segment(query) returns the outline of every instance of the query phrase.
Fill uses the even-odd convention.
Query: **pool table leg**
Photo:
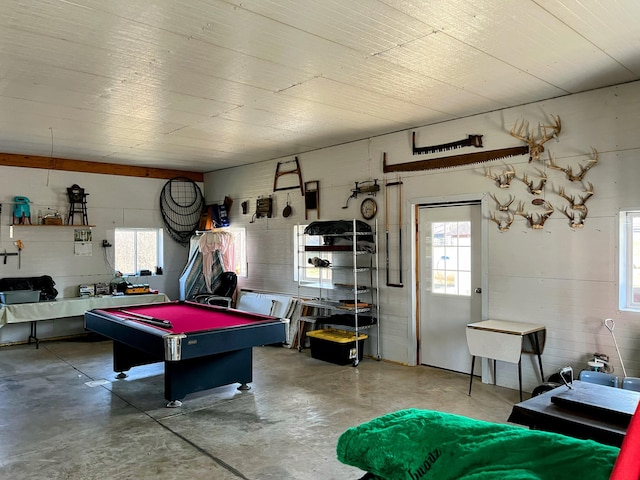
[[[119,372],[116,378],[119,379],[126,378],[127,374],[123,373],[133,368],[131,367],[155,363],[161,361],[161,359],[146,353],[122,343],[114,340],[113,343],[113,368],[114,372]]]
[[[239,383],[247,388],[252,379],[252,347],[233,351],[178,361],[165,361],[165,373],[164,377],[165,385],[165,399],[171,403],[181,400],[188,394],[197,392],[235,383]]]

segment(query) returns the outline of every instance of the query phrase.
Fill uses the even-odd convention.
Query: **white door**
[[[477,204],[456,206],[420,207],[418,229],[420,262],[418,275],[420,292],[419,322],[420,326],[419,353],[420,363],[459,372],[470,373],[471,359],[466,341],[466,324],[482,320],[481,269],[481,244],[480,240],[481,206]]]

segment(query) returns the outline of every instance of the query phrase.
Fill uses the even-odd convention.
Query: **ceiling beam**
[[[169,179],[177,177],[185,177],[197,182],[203,182],[204,176],[202,173],[157,168],[153,168],[98,162],[94,162],[47,157],[14,154],[0,153],[0,166],[7,166],[81,172],[86,173],[116,175],[160,179]]]

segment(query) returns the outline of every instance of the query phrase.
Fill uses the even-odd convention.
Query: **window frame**
[[[138,233],[144,232],[147,233],[154,233],[156,237],[156,269],[158,268],[164,269],[164,242],[164,232],[162,228],[152,227],[118,227],[114,229],[114,250],[113,265],[114,271],[119,272],[125,276],[140,276],[140,269],[138,266]],[[118,232],[134,232],[134,251],[133,253],[135,272],[123,272],[118,269],[117,261],[118,241]],[[157,270],[151,270],[152,275],[156,275]]]
[[[634,301],[634,264],[638,263],[640,270],[640,255],[636,258],[636,262],[634,262],[634,244],[633,240],[634,234],[634,219],[639,219],[635,221],[640,223],[640,209],[626,209],[620,211],[619,222],[619,310],[626,311],[640,312],[640,300]],[[637,232],[640,236],[640,224]],[[636,288],[640,288],[640,283]]]
[[[471,297],[470,279],[472,259],[471,258],[471,244],[462,240],[470,238],[471,220],[462,221],[439,221],[431,222],[430,226],[432,239],[430,255],[432,259],[431,270],[431,290],[433,294],[466,297]],[[441,225],[442,234],[434,233],[435,225]],[[456,236],[447,233],[455,223]],[[461,291],[464,283],[468,284],[466,291]],[[467,257],[460,254],[466,251]],[[461,230],[461,225],[468,227]],[[452,260],[451,264],[447,265],[448,260]],[[450,279],[453,279],[453,284],[449,284]],[[441,255],[435,255],[437,250]],[[463,282],[464,277],[467,281]]]
[[[321,235],[311,235],[303,233],[308,224],[293,225],[293,243],[296,247],[294,250],[293,280],[301,286],[310,286],[320,288],[331,288],[333,281],[331,269],[323,268],[310,268],[306,267],[309,258],[315,257],[314,252],[309,252],[305,251],[305,245],[319,245],[322,237]],[[332,263],[334,259],[332,253],[328,252],[323,252],[322,258],[327,260]],[[311,239],[317,239],[310,242]],[[312,273],[317,272],[317,275]]]

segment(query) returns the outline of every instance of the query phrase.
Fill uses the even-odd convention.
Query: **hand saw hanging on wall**
[[[459,148],[471,146],[479,148],[483,147],[482,140],[482,135],[470,135],[465,139],[444,144],[420,147],[416,147],[416,132],[412,132],[413,155],[425,154],[446,151]]]

